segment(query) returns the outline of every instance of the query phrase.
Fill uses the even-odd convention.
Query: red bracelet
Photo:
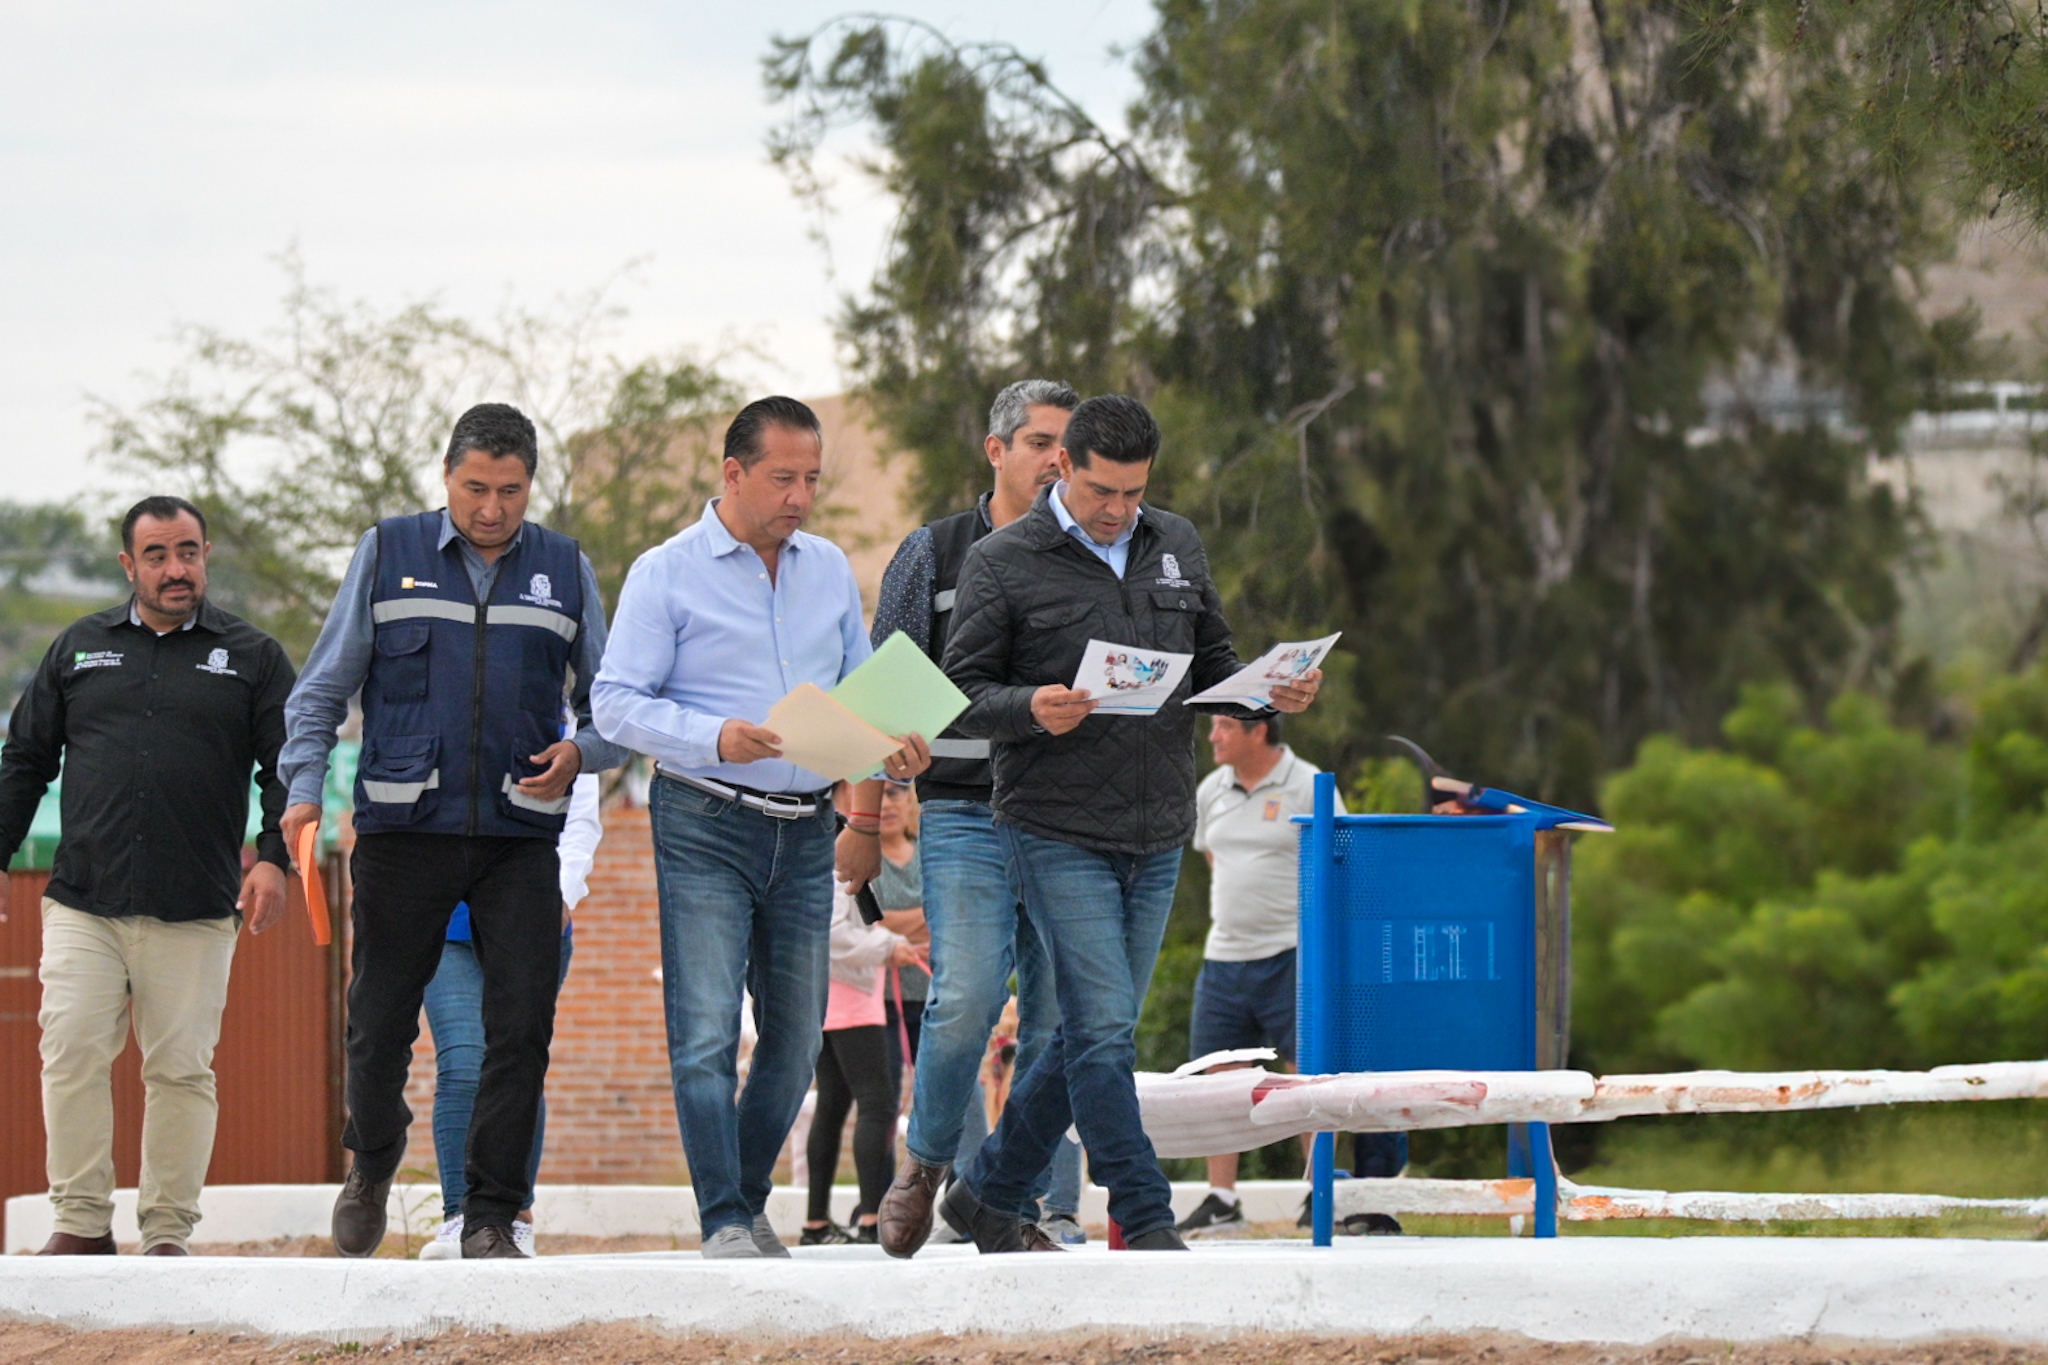
[[[866,812],[855,810],[847,812],[848,819],[857,818],[880,819],[880,812]]]

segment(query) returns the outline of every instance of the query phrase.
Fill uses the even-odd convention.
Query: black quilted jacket
[[[1064,531],[1048,506],[1049,488],[1026,516],[978,541],[962,568],[943,667],[972,703],[956,724],[961,733],[993,741],[995,818],[1043,836],[1102,851],[1146,855],[1187,844],[1195,825],[1194,709],[1182,699],[1224,679],[1240,667],[1198,532],[1188,520],[1147,504],[1135,529],[1124,579]],[[1089,638],[1195,655],[1189,674],[1166,705],[1151,717],[1091,716],[1064,736],[1036,732],[1028,706],[1040,684],[1072,685]]]

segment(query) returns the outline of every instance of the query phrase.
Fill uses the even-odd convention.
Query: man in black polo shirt
[[[111,1254],[114,1177],[110,1069],[132,1025],[141,1049],[146,1099],[138,1211],[144,1254],[181,1256],[199,1216],[198,1199],[211,1157],[217,1112],[213,1058],[239,924],[261,933],[285,906],[284,789],[275,771],[294,668],[274,638],[205,601],[208,546],[203,514],[184,499],[152,496],[124,518],[121,563],[135,589],[130,602],[81,619],[56,639],[14,710],[0,764],[0,866],[13,858],[45,792],[62,768],[62,833],[42,906],[42,1087],[49,1178],[57,1228],[43,1254]],[[261,786],[263,817],[254,865],[240,869],[252,770]]]

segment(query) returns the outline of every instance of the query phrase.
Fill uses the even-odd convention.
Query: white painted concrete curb
[[[535,1222],[542,1236],[663,1236],[694,1239],[699,1233],[693,1190],[687,1186],[542,1185],[536,1189]],[[223,1185],[204,1188],[195,1242],[240,1243],[328,1234],[337,1185]],[[54,1229],[53,1211],[47,1194],[17,1196],[6,1201],[5,1252],[9,1254],[40,1248]],[[388,1210],[393,1234],[409,1229],[414,1237],[431,1237],[441,1215],[439,1186],[413,1185],[393,1188]],[[1299,1181],[1246,1181],[1240,1191],[1250,1220],[1273,1221],[1296,1216],[1307,1187]],[[778,1231],[794,1239],[805,1217],[807,1192],[780,1186],[771,1193],[767,1213]],[[113,1229],[118,1242],[138,1242],[135,1189],[116,1191]],[[1082,1221],[1099,1225],[1106,1217],[1106,1189],[1091,1185],[1083,1187]],[[1200,1202],[1207,1187],[1196,1182],[1174,1185],[1175,1216],[1183,1216]],[[849,1220],[859,1195],[852,1186],[834,1187],[833,1217]]]
[[[1207,1245],[1171,1258],[1086,1248],[1066,1254],[979,1258],[962,1248],[931,1248],[910,1263],[890,1262],[873,1248],[798,1249],[793,1261],[705,1262],[692,1253],[473,1263],[291,1259],[0,1258],[0,1316],[93,1328],[160,1327],[365,1341],[462,1329],[544,1331],[597,1321],[631,1321],[674,1332],[752,1335],[850,1333],[881,1339],[927,1333],[1021,1335],[1057,1331],[1285,1331],[1369,1335],[1500,1331],[1550,1341],[1644,1344],[1667,1338],[1743,1341],[1782,1339],[1903,1343],[1967,1336],[2048,1345],[2048,1244],[1910,1239],[1358,1239],[1321,1251],[1296,1241]]]

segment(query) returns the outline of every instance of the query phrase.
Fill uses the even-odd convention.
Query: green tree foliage
[[[511,308],[485,325],[421,302],[388,311],[344,301],[308,282],[296,258],[287,257],[282,320],[254,340],[203,327],[184,328],[185,363],[161,380],[154,396],[129,409],[98,405],[105,438],[101,455],[142,491],[181,493],[207,510],[214,545],[214,596],[273,631],[300,658],[317,633],[350,552],[365,529],[383,517],[441,506],[440,461],[454,419],[473,402],[514,402],[534,420],[542,441],[531,515],[582,540],[612,601],[632,559],[700,509],[713,468],[708,426],[734,406],[735,388],[715,367],[686,356],[627,364],[605,354],[602,342],[620,314],[597,292],[544,314]]]
[[[114,556],[119,544],[110,528],[93,527],[79,510],[67,506],[0,503],[0,684],[9,700],[19,693],[50,642],[63,627],[86,612],[119,600],[126,590]]]
[[[1347,668],[1330,714],[1302,726],[1326,764],[1361,758],[1372,734],[1398,728],[1464,771],[1557,800],[1591,802],[1599,776],[1660,730],[1704,742],[1745,679],[1787,677],[1814,706],[1851,678],[1883,681],[1909,514],[1862,478],[1867,449],[1885,449],[1925,384],[1960,363],[1968,319],[1928,327],[1915,314],[1910,272],[1944,250],[1912,149],[1881,139],[1854,104],[1833,50],[1760,10],[1627,0],[1592,5],[1454,0],[1165,0],[1136,60],[1143,91],[1120,135],[1063,96],[1042,66],[1008,46],[952,44],[910,22],[854,18],[775,46],[766,78],[790,115],[771,148],[805,193],[822,194],[818,159],[833,127],[858,124],[880,147],[867,169],[896,204],[895,229],[879,269],[840,318],[862,388],[897,441],[917,454],[926,511],[959,507],[981,483],[980,416],[999,385],[1026,372],[1139,393],[1157,408],[1168,438],[1151,496],[1200,522],[1239,631],[1251,643],[1342,627]],[[1757,384],[1792,374],[1837,400],[1852,428],[1762,410]]]
[[[2048,855],[2048,775],[2037,757],[2048,750],[2048,673],[2037,671],[1988,688],[1966,744],[1946,749],[1886,722],[1869,698],[1849,693],[1832,704],[1825,727],[1799,723],[1797,699],[1785,688],[1751,688],[1723,726],[1731,753],[1656,738],[1604,791],[1617,834],[1579,841],[1576,884],[1575,1047],[1580,1063],[1605,1071],[1707,1066],[1754,1069],[1825,1066],[1919,1066],[2048,1055],[2048,895],[2039,873]]]
[[[2040,113],[2048,101],[2048,11],[2028,0],[1770,0],[1761,8],[1778,44],[1837,63],[1844,101],[1871,134],[1889,170],[1906,171],[1933,160],[1947,182],[1972,207],[1982,206],[1995,216],[2008,210],[2024,223],[2048,223],[2048,130]],[[1707,42],[1744,24],[1743,6],[1725,6],[1718,15],[1701,5]]]

